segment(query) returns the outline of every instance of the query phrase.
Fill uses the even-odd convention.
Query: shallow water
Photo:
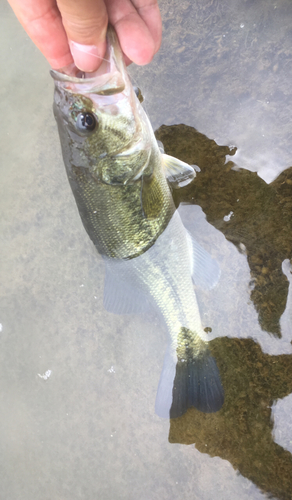
[[[183,222],[199,242],[218,260],[222,272],[219,284],[211,291],[196,292],[203,324],[211,328],[210,339],[220,370],[227,400],[219,413],[207,416],[192,409],[185,416],[170,423],[154,415],[155,398],[166,345],[166,331],[156,316],[116,316],[103,310],[104,267],[81,223],[62,162],[56,126],[52,114],[53,83],[48,74],[49,68],[2,0],[0,4],[1,20],[1,153],[0,344],[0,450],[0,498],[31,500],[48,499],[179,499],[190,496],[194,499],[260,499],[270,495],[280,499],[291,499],[292,486],[292,352],[291,241],[292,141],[290,129],[291,105],[292,7],[289,1],[163,2],[164,40],[159,54],[147,68],[130,68],[145,97],[145,104],[155,129],[167,125],[157,132],[167,151],[201,167],[195,185],[182,190],[177,200],[195,204],[180,207]],[[182,122],[191,128],[168,127]]]

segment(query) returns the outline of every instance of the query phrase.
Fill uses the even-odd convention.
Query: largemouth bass
[[[107,310],[117,313],[129,313],[141,311],[149,303],[155,306],[161,314],[168,328],[170,339],[158,388],[155,407],[158,415],[172,418],[182,415],[191,405],[204,412],[218,411],[223,404],[224,396],[217,365],[208,348],[207,336],[203,329],[197,304],[193,283],[210,288],[217,282],[219,275],[218,264],[188,234],[173,203],[172,190],[191,181],[196,175],[192,167],[163,153],[158,145],[148,118],[135,93],[128,76],[119,44],[113,28],[109,28],[107,35],[107,53],[100,68],[93,74],[84,74],[73,65],[59,71],[50,71],[55,81],[54,112],[58,126],[64,161],[68,177],[84,227],[106,263],[106,276],[104,296],[104,304]]]

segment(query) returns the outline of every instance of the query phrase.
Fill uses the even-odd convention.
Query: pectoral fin
[[[191,257],[191,264],[192,262],[191,270],[192,278],[195,285],[203,289],[212,289],[218,282],[220,277],[221,271],[219,266],[216,260],[200,245],[196,241],[187,231],[187,239]]]
[[[170,185],[174,188],[178,188],[183,187],[190,183],[195,177],[196,173],[193,167],[186,163],[174,157],[170,156],[166,154],[162,154],[163,166],[165,173],[165,175]]]

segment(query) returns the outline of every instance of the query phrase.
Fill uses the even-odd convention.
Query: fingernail
[[[94,45],[85,45],[77,43],[73,41],[69,41],[70,48],[72,56],[74,60],[75,65],[81,70],[85,72],[91,72],[97,69],[101,62],[106,46],[104,43],[104,47],[97,47]]]

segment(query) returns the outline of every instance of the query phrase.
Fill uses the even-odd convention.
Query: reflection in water
[[[163,142],[166,152],[192,164],[197,164],[201,170],[192,184],[174,194],[177,203],[184,202],[199,204],[207,216],[208,221],[225,235],[241,253],[246,253],[253,283],[251,287],[250,295],[257,311],[262,329],[281,337],[280,316],[289,322],[291,313],[290,306],[285,310],[289,282],[287,276],[291,282],[291,269],[288,259],[292,258],[291,212],[292,208],[292,168],[286,170],[269,186],[255,174],[244,170],[233,169],[234,165],[231,161],[225,162],[225,157],[234,153],[227,147],[222,147],[186,125],[169,126],[162,126],[156,133],[157,138]],[[286,396],[292,392],[292,355],[271,356],[263,353],[260,347],[251,339],[229,339],[225,337],[210,341],[210,348],[218,363],[225,392],[225,401],[221,410],[215,414],[204,414],[192,408],[183,416],[170,422],[169,442],[173,443],[196,444],[196,448],[203,453],[229,460],[233,467],[263,490],[281,499],[291,499],[292,483],[292,455],[274,442],[272,434],[273,424],[271,417],[271,408],[273,401]]]
[[[155,129],[164,124],[184,123],[194,126],[209,137],[215,138],[218,144],[235,144],[239,147],[235,159],[238,165],[253,171],[258,171],[264,180],[271,181],[292,163],[291,120],[292,105],[291,92],[292,62],[292,35],[291,30],[292,8],[290,0],[253,0],[165,0],[161,5],[164,28],[162,46],[151,67],[131,68],[131,73],[142,83],[146,102]]]
[[[156,132],[157,138],[163,142],[166,153],[173,155],[191,164],[197,164],[201,170],[194,183],[174,194],[177,203],[182,202],[194,203],[201,206],[209,222],[223,233],[229,241],[235,244],[240,252],[246,252],[251,274],[251,298],[259,315],[259,321],[263,330],[281,336],[279,320],[285,309],[288,289],[288,281],[282,270],[283,260],[292,258],[292,168],[286,170],[270,185],[266,184],[257,174],[235,167],[232,161],[225,163],[226,156],[236,152],[224,146],[219,146],[213,141],[198,132],[194,128],[183,125],[163,126]]]

